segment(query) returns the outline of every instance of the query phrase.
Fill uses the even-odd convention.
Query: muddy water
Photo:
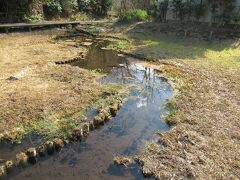
[[[82,67],[81,68],[93,69],[100,68],[109,74],[99,80],[100,83],[122,83],[125,85],[131,85],[131,96],[124,104],[115,118],[100,129],[93,131],[85,141],[79,144],[71,144],[66,147],[60,152],[30,167],[11,176],[10,179],[82,179],[145,179],[136,165],[128,167],[119,167],[114,165],[113,160],[114,155],[134,155],[143,147],[147,140],[155,140],[154,132],[161,131],[168,131],[170,128],[161,118],[166,112],[164,105],[169,98],[173,95],[173,91],[167,80],[161,77],[161,72],[150,68],[145,67],[136,63],[135,60],[117,55],[114,51],[106,50],[102,50],[97,47],[93,47],[88,53],[87,60],[75,62],[71,65]]]
[[[35,147],[39,145],[41,143],[40,140],[41,138],[38,136],[34,134],[31,134],[26,137],[25,138],[21,144],[14,144],[7,142],[0,142],[0,163],[2,159],[3,160],[8,160],[14,158],[16,154],[25,150],[31,146],[31,147]]]

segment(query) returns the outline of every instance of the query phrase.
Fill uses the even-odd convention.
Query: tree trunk
[[[29,6],[29,9],[30,15],[34,16],[38,16],[38,15],[42,17],[43,17],[43,0],[32,0],[32,1]]]

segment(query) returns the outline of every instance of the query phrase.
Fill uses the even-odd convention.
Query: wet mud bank
[[[87,121],[78,126],[71,131],[66,139],[62,139],[56,138],[36,147],[31,145],[15,149],[13,148],[17,155],[14,161],[5,161],[0,168],[3,177],[7,179],[41,179],[45,178],[50,179],[116,179],[144,179],[144,177],[136,164],[132,164],[126,167],[120,167],[115,165],[113,159],[116,155],[132,156],[136,154],[144,145],[147,141],[152,139],[158,141],[158,137],[154,135],[157,131],[164,132],[170,130],[170,126],[161,119],[167,112],[165,105],[168,100],[173,96],[173,89],[163,75],[161,71],[138,64],[138,60],[124,54],[120,54],[112,50],[104,50],[103,45],[98,43],[93,43],[89,47],[88,52],[80,57],[72,60],[57,63],[60,64],[65,64],[91,70],[98,70],[107,74],[98,79],[98,82],[102,84],[113,84],[118,83],[130,88],[130,93],[127,99],[123,99],[110,95],[111,101],[107,107],[102,106],[97,109],[91,109],[86,112]],[[106,45],[106,41],[102,44]],[[9,154],[7,157],[11,159]]]

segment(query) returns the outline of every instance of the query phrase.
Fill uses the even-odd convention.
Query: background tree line
[[[112,7],[112,0],[20,0],[0,0],[0,22],[14,22],[29,21],[31,22],[38,21],[42,19],[49,19],[63,17],[70,17],[73,13],[83,12],[96,17],[101,17],[107,15],[108,10]]]
[[[42,18],[49,19],[63,17],[70,17],[74,14],[79,13],[84,13],[93,17],[100,17],[106,16],[108,12],[112,7],[120,17],[120,19],[124,19],[146,20],[148,16],[163,22],[167,21],[167,14],[171,12],[174,18],[181,21],[199,21],[206,13],[207,10],[211,15],[210,23],[216,22],[225,24],[230,23],[237,23],[240,19],[240,14],[239,7],[235,7],[236,0],[20,0],[0,0],[0,18],[9,22],[15,21],[19,22],[24,20],[32,22],[41,20]]]
[[[72,14],[72,13],[80,11],[81,12],[85,12],[95,16],[105,16],[110,8],[112,4],[112,0],[44,0],[44,4],[43,8],[45,12],[44,13],[45,15],[49,17],[60,16],[66,16],[66,17]]]
[[[221,23],[226,24],[231,23],[235,23],[239,22],[240,18],[240,11],[239,7],[236,7],[236,0],[161,0],[158,5],[157,12],[158,10],[158,17],[160,21],[166,21],[167,15],[167,14],[170,10],[174,15],[174,18],[179,20],[181,21],[185,20],[198,21],[207,13],[209,13],[210,17],[210,23]]]

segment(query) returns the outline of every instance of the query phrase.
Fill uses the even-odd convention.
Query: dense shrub
[[[235,1],[233,0],[229,0],[225,2],[223,3],[225,3],[224,6],[225,7],[224,10],[220,16],[220,19],[222,23],[226,23],[227,24],[233,21],[234,21],[235,9]]]
[[[190,20],[194,18],[197,20],[199,20],[204,14],[204,12],[207,7],[205,7],[205,3],[203,1],[193,0],[189,1],[179,0],[173,0],[171,6],[172,7],[171,9],[174,14],[174,16],[176,19],[183,20]]]
[[[74,12],[78,9],[78,5],[77,0],[60,0],[60,2],[62,9],[62,16],[68,17],[74,13],[72,12]]]
[[[112,0],[90,0],[90,3],[89,3],[91,11],[92,14],[98,16],[106,16],[112,5]]]
[[[90,18],[87,13],[83,12],[77,12],[79,13],[75,13],[70,16],[70,20],[73,21],[81,21],[79,20],[84,21],[90,21],[91,20],[91,16]]]
[[[112,1],[114,0],[77,0],[78,5],[78,9],[82,12],[85,12],[93,15],[94,16],[106,16],[108,12],[112,6]]]
[[[62,11],[62,7],[59,1],[55,0],[45,0],[43,7],[45,17],[48,18],[59,17],[61,15]]]
[[[200,18],[204,16],[204,12],[206,8],[207,10],[207,7],[205,3],[201,2],[199,3],[194,3],[193,8],[193,15],[196,20],[199,21]]]
[[[90,1],[88,0],[77,0],[78,6],[79,11],[84,12],[88,11],[89,7],[89,5]]]
[[[130,9],[132,10],[127,10],[126,12],[121,15],[120,14],[119,21],[122,22],[135,22],[146,21],[148,17],[148,15],[146,11],[145,10],[137,9]]]
[[[25,14],[23,18],[23,21],[27,23],[36,23],[42,20],[42,18],[41,14],[37,15],[27,15]]]
[[[43,8],[45,17],[50,18],[61,17],[59,16],[67,17],[71,16],[73,13],[74,12],[78,9],[78,5],[77,0],[45,0],[44,3]]]

